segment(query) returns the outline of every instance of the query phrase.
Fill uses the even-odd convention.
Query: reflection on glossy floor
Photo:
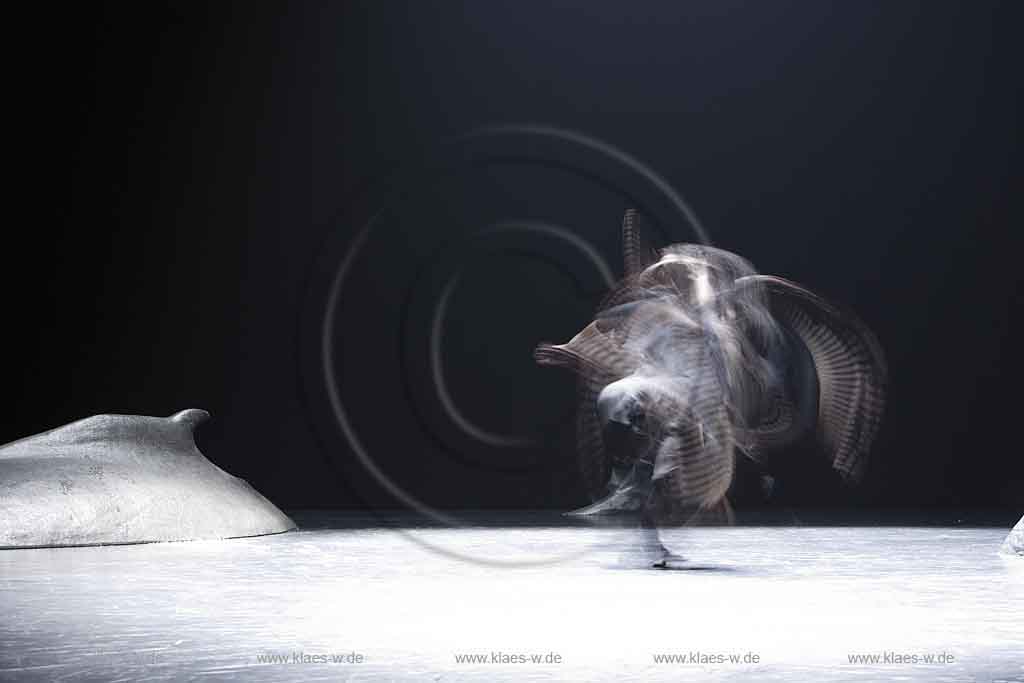
[[[309,680],[425,678],[432,680],[660,679],[765,680],[1024,680],[1024,558],[1001,556],[996,552],[1007,531],[999,528],[794,528],[748,527],[671,531],[669,544],[703,570],[675,572],[641,569],[631,555],[634,540],[630,530],[504,520],[501,526],[399,528],[401,519],[383,525],[352,518],[298,516],[310,530],[268,537],[224,541],[82,548],[0,551],[0,678],[128,680],[193,677],[212,679]],[[914,655],[953,658],[952,663],[899,663],[898,658]],[[880,658],[878,663],[850,663],[861,655]],[[655,662],[662,655],[680,655],[683,661]],[[484,661],[458,662],[465,654]]]

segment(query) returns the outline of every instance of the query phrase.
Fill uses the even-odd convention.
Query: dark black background
[[[890,404],[872,468],[854,502],[869,509],[994,507],[1021,512],[1024,475],[1020,438],[1021,188],[1021,11],[1017,3],[863,2],[715,2],[458,3],[446,2],[135,4],[21,11],[8,21],[6,83],[8,187],[3,253],[3,375],[11,403],[0,426],[0,443],[98,412],[167,414],[188,406],[206,407],[216,417],[200,434],[206,455],[283,506],[394,506],[330,433],[300,368],[309,319],[302,314],[326,235],[354,234],[346,215],[384,170],[422,154],[439,140],[486,124],[525,122],[575,130],[609,142],[647,163],[687,197],[718,244],[852,306],[876,330],[891,363]],[[557,271],[495,259],[485,293],[493,307],[463,320],[446,349],[453,391],[499,429],[563,419],[573,396],[569,379],[551,379],[530,365],[529,348],[541,338],[559,339],[586,320],[588,299],[565,289]],[[501,211],[584,227],[611,260],[623,204],[565,181],[562,190],[522,169],[483,179],[482,196],[465,185],[402,215],[379,240],[375,274],[357,293],[363,316],[350,322],[360,382],[398,372],[402,329],[387,307],[407,296],[413,277],[402,260],[385,270],[389,248],[429,260],[433,247],[482,227],[495,216],[462,207],[467,194],[480,206],[497,186],[507,193]],[[566,507],[583,501],[569,452],[542,466],[483,463],[438,442],[402,392],[387,386],[363,396],[359,433],[390,438],[376,453],[396,479],[432,504],[449,507]],[[511,310],[523,323],[507,334],[493,311]],[[496,345],[475,343],[497,330],[506,341]],[[379,314],[367,314],[365,302],[381,301]]]

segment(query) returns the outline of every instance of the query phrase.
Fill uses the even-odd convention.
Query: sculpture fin
[[[173,422],[183,424],[187,426],[194,431],[196,427],[212,418],[210,413],[205,410],[192,408],[183,410],[176,413],[168,418]]]

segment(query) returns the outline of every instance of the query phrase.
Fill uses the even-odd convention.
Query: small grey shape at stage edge
[[[205,410],[188,409],[166,418],[130,415],[98,415],[0,446],[0,548],[42,547],[120,544],[243,537],[279,533],[297,528],[289,518],[242,479],[230,475],[209,461],[197,448],[193,430],[210,416]]]
[[[1007,554],[1014,554],[1024,556],[1024,517],[1022,517],[1010,532],[1003,544],[1001,550]]]

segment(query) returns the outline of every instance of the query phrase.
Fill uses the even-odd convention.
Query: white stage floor
[[[990,528],[747,527],[670,531],[671,546],[704,568],[693,572],[635,569],[627,558],[633,538],[628,530],[548,525],[396,530],[337,516],[323,528],[267,537],[210,542],[0,551],[0,679],[78,680],[233,679],[262,680],[747,680],[916,680],[927,681],[1024,680],[1024,559],[996,553],[1007,530]],[[878,657],[878,663],[850,663],[854,657]],[[540,561],[534,566],[500,566],[524,561]],[[485,661],[457,662],[465,654]],[[656,662],[664,654],[684,661]],[[923,663],[928,656],[953,662]],[[918,664],[898,661],[917,654]]]

